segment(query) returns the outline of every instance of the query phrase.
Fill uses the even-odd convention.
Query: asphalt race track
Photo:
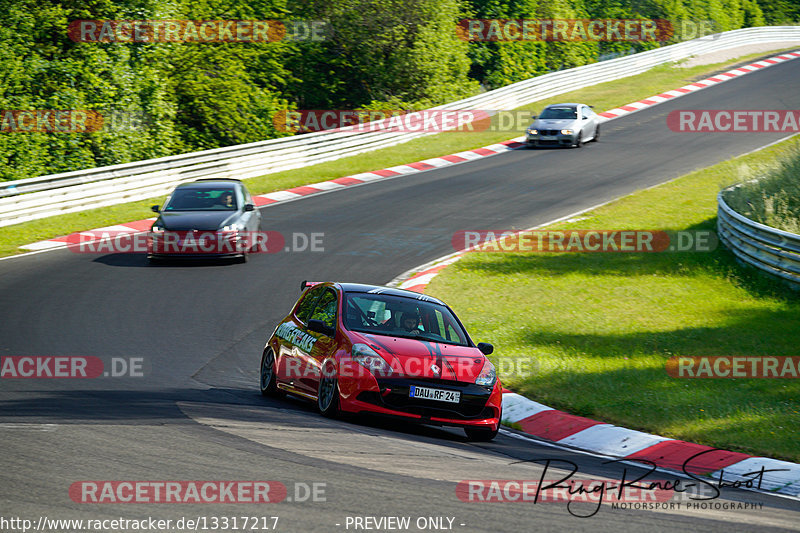
[[[131,254],[91,255],[62,250],[0,261],[0,356],[95,356],[105,361],[141,359],[143,377],[102,377],[95,379],[0,379],[0,497],[2,518],[47,519],[164,519],[230,517],[278,517],[277,531],[364,531],[373,522],[355,522],[353,517],[411,517],[409,531],[434,530],[437,522],[416,523],[418,518],[445,517],[441,525],[456,531],[710,531],[797,530],[800,510],[797,500],[727,488],[712,502],[755,504],[756,509],[631,510],[604,505],[590,518],[594,504],[557,502],[484,503],[460,501],[455,491],[458,481],[473,479],[540,479],[547,459],[575,462],[580,478],[628,479],[644,470],[527,440],[506,431],[488,445],[467,443],[461,431],[391,424],[379,421],[330,421],[319,416],[311,405],[297,400],[268,400],[258,395],[258,364],[264,341],[298,295],[300,280],[340,280],[383,284],[408,269],[453,251],[450,238],[457,230],[528,228],[761,147],[785,135],[736,133],[705,134],[672,132],[666,128],[666,114],[675,109],[800,109],[800,61],[795,59],[604,124],[601,141],[577,150],[519,150],[465,164],[327,193],[262,209],[262,230],[280,231],[290,241],[293,233],[324,233],[324,251],[254,255],[247,264],[211,263],[147,266],[144,256]],[[182,504],[77,503],[70,499],[69,485],[82,480],[273,480],[288,486],[288,501],[269,504],[190,503]],[[544,477],[552,480],[566,475],[567,462],[552,462]],[[314,502],[303,490],[316,482],[321,491]],[[20,530],[0,522],[1,531]],[[651,480],[670,476],[656,472]]]

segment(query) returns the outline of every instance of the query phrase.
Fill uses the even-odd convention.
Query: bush
[[[794,233],[800,233],[800,148],[796,148],[779,160],[776,166],[768,170],[762,178],[745,183],[724,193],[723,197],[730,207],[739,213],[753,220],[766,225]]]

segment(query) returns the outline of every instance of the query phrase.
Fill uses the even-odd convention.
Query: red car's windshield
[[[468,346],[469,340],[463,329],[448,308],[434,302],[382,294],[368,293],[348,293],[345,302],[345,327],[352,331],[389,336],[415,338],[429,341]]]

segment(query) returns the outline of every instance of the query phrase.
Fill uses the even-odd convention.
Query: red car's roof
[[[447,306],[444,302],[436,298],[412,291],[390,287],[344,282],[324,282],[304,281],[300,284],[302,289],[323,283],[332,283],[345,293],[361,293],[384,294],[431,302]]]

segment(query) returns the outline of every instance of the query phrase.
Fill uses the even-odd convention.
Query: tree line
[[[553,42],[523,41],[469,42],[456,32],[457,22],[464,19],[659,19],[713,22],[714,32],[768,24],[785,24],[800,20],[800,6],[789,0],[295,0],[0,0],[0,179],[9,180],[116,164],[291,135],[274,118],[287,109],[424,109],[555,70],[573,67],[674,42],[680,35],[667,42]],[[90,32],[81,36],[75,21],[281,21],[293,31],[270,41],[250,42],[91,42]],[[101,114],[103,127],[86,127],[85,117],[47,114],[45,110],[78,110]],[[322,22],[320,37],[307,38],[308,21]],[[39,110],[38,115],[19,113]]]

